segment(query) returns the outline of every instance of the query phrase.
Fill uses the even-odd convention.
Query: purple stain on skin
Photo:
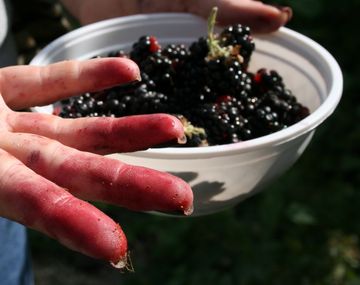
[[[32,169],[37,168],[35,167],[39,164],[41,157],[40,151],[36,150],[38,151],[32,151],[28,157],[26,163],[27,166]]]

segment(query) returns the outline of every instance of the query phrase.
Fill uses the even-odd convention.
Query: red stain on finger
[[[69,157],[60,165],[52,178],[57,183],[71,190],[73,194],[84,199],[101,201],[139,211],[148,211],[152,210],[176,212],[181,212],[185,214],[191,214],[193,199],[193,194],[189,185],[178,177],[162,172],[143,167],[127,165],[117,160],[89,154],[78,154]],[[70,177],[76,172],[76,180]]]

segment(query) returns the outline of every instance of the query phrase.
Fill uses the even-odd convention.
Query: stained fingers
[[[13,132],[24,132],[36,134],[57,140],[66,145],[81,150],[102,154],[107,154],[117,152],[128,152],[145,149],[160,144],[180,140],[184,137],[184,131],[183,126],[177,118],[166,114],[162,114],[142,115],[119,118],[92,118],[64,119],[55,116],[37,113],[14,112],[10,117],[9,115],[7,121]]]
[[[70,148],[50,139],[36,135],[19,133],[8,133],[0,143],[0,147],[6,150],[38,174],[69,190],[75,196],[88,200],[107,202],[133,210],[146,211],[153,211],[176,212],[184,214],[192,213],[193,194],[189,185],[179,178],[166,173],[138,166],[129,165],[117,160]]]
[[[72,60],[56,63],[46,66],[13,66],[0,69],[0,91],[7,105],[13,109],[20,109],[33,106],[50,104],[63,98],[83,93],[89,91],[94,91],[112,87],[121,84],[140,80],[140,75],[138,66],[131,60],[124,58],[100,58],[82,61]]]
[[[114,221],[92,205],[73,196],[69,192],[34,172],[13,156],[0,148],[0,216],[16,221],[26,226],[37,230],[57,240],[66,246],[74,250],[95,258],[107,260],[117,264],[119,263],[125,266],[127,257],[127,243],[125,235],[119,225]]]

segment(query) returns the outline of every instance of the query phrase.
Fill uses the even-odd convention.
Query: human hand
[[[286,24],[292,18],[292,10],[288,7],[277,7],[265,4],[260,1],[250,0],[171,0],[135,0],[131,1],[125,0],[107,0],[106,2],[94,0],[80,1],[82,0],[61,0],[74,16],[79,19],[82,24],[87,24],[109,18],[142,13],[171,12],[189,12],[207,18],[213,6],[219,7],[218,20],[219,24],[226,25],[237,23],[247,25],[256,33],[265,33],[273,31]]]
[[[47,104],[66,97],[88,91],[95,91],[123,83],[139,80],[139,69],[131,60],[123,58],[103,58],[84,61],[67,61],[43,67],[29,66],[16,66],[0,69],[0,216],[13,220],[51,236],[66,246],[89,256],[110,261],[120,267],[126,266],[127,250],[126,237],[118,224],[85,200],[101,201],[140,211],[172,211],[190,214],[192,209],[192,191],[184,181],[168,174],[145,168],[133,166],[99,155],[115,152],[130,152],[183,137],[183,127],[176,118],[165,114],[146,115],[120,118],[90,118],[66,119],[46,114],[13,111],[31,106]]]

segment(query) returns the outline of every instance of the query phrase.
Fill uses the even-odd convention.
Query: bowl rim
[[[164,158],[172,158],[191,157],[195,158],[224,156],[258,150],[258,149],[282,144],[305,134],[313,130],[332,114],[337,106],[341,98],[343,89],[343,77],[341,69],[334,57],[322,46],[310,38],[286,27],[282,27],[275,32],[266,35],[260,34],[259,37],[268,36],[273,37],[290,42],[294,46],[302,46],[311,50],[317,56],[317,60],[321,62],[326,68],[331,79],[327,98],[310,115],[297,123],[285,129],[257,138],[236,143],[202,147],[180,147],[152,148],[142,151],[131,153],[131,155],[143,157]],[[155,13],[151,14],[141,14],[110,19],[101,21],[78,28],[58,38],[42,49],[31,61],[29,65],[40,65],[49,53],[54,50],[60,45],[70,40],[74,40],[85,34],[89,34],[93,31],[117,25],[133,22],[145,21],[172,20],[176,19],[187,21],[204,21],[204,19],[194,15],[186,13]]]

